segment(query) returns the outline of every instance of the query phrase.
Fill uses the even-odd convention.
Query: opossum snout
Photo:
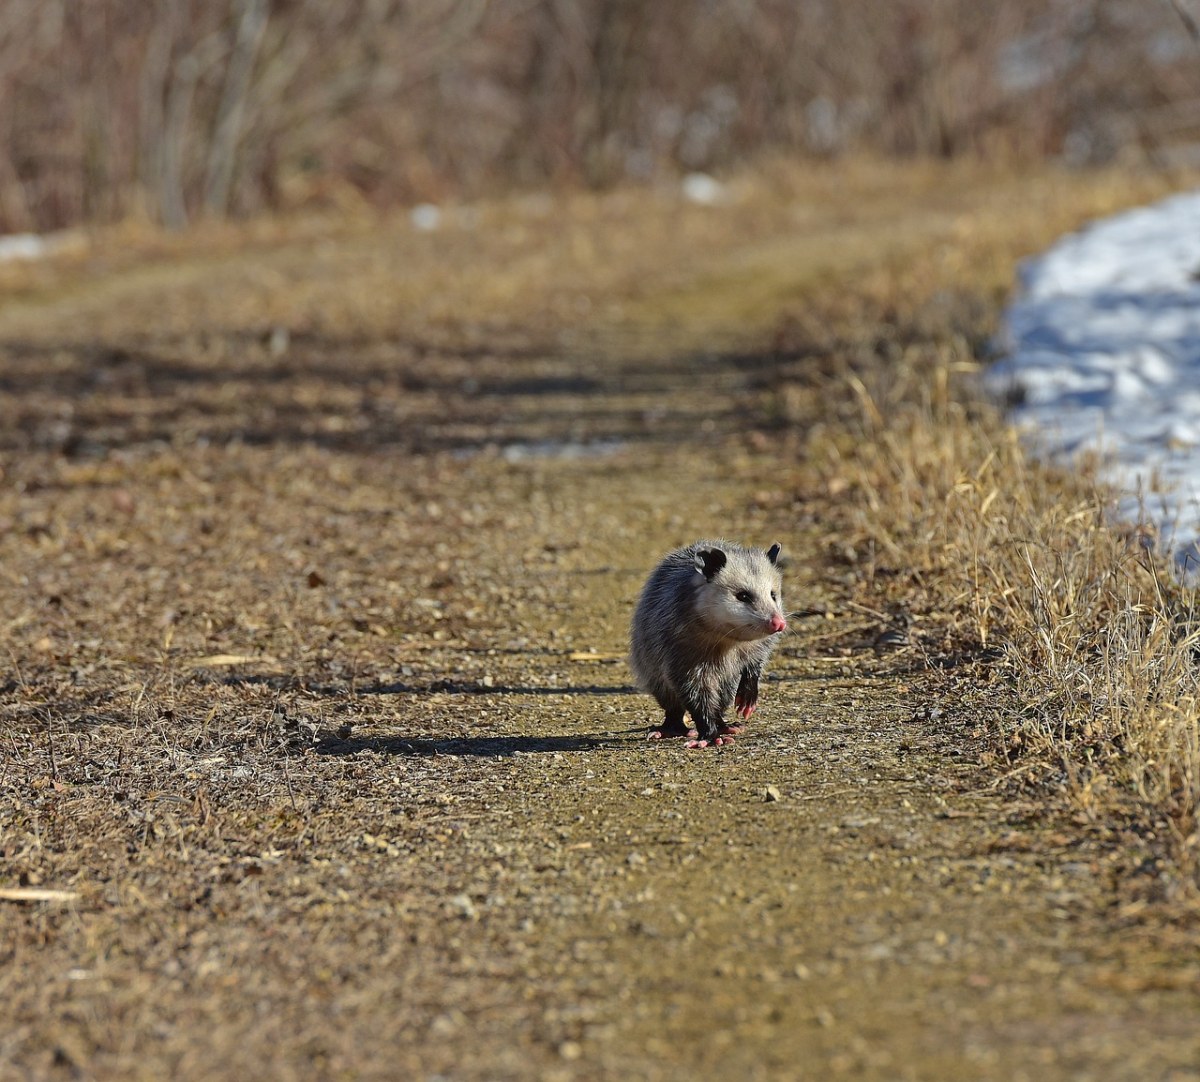
[[[772,634],[781,633],[787,629],[787,625],[786,621],[782,615],[774,612],[770,618],[769,624],[770,630]]]

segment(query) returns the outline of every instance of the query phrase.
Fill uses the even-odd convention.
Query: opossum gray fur
[[[664,723],[654,736],[689,735],[683,714],[689,714],[696,734],[688,746],[702,747],[727,743],[739,729],[724,724],[724,715],[732,703],[741,717],[748,720],[757,705],[759,679],[777,638],[787,627],[782,608],[782,585],[777,563],[781,547],[778,543],[763,551],[720,540],[700,541],[669,553],[651,574],[640,595],[630,631],[630,666],[641,688],[654,696],[665,713]]]

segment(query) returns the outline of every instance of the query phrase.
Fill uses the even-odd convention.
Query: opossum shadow
[[[620,695],[635,694],[638,690],[632,686],[584,685],[570,685],[485,684],[472,681],[457,681],[442,679],[426,684],[395,682],[357,688],[356,693],[361,695],[419,693],[447,693],[465,695],[560,695],[569,694],[592,695]]]
[[[328,683],[310,682],[294,675],[241,673],[224,675],[207,681],[228,686],[264,686],[282,690],[302,689],[308,694],[331,697],[444,693],[464,695],[519,695],[542,696],[571,694],[590,695],[632,695],[638,692],[633,685],[557,685],[487,684],[471,681],[457,681],[441,679],[426,683],[395,681],[352,686],[348,683]],[[193,678],[202,681],[206,677],[201,674]]]
[[[593,735],[493,736],[429,738],[402,737],[343,737],[332,731],[318,731],[313,748],[318,755],[348,756],[367,750],[380,754],[407,757],[466,756],[498,758],[521,754],[538,754],[587,751],[614,747],[614,734]]]

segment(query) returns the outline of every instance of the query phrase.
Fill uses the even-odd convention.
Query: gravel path
[[[71,892],[68,901],[1,901],[0,1075],[54,1078],[1188,1079],[1200,1077],[1200,962],[1188,933],[1140,926],[1136,907],[1114,907],[1116,854],[1070,821],[1041,814],[981,763],[990,689],[925,669],[917,652],[871,649],[885,622],[856,603],[855,574],[836,544],[837,508],[802,459],[804,431],[832,417],[819,383],[789,391],[786,426],[775,412],[784,361],[769,350],[703,350],[576,327],[570,337],[497,335],[487,348],[386,334],[195,332],[153,325],[170,281],[143,274],[94,340],[78,328],[88,297],[14,315],[6,333],[1,554],[12,670],[3,690],[5,748],[0,753],[1,887]],[[712,534],[785,547],[787,606],[802,612],[767,673],[759,712],[734,747],[699,751],[645,740],[653,705],[629,686],[623,638],[640,581],[667,548]],[[220,266],[187,270],[187,295],[218,307],[229,278]]]

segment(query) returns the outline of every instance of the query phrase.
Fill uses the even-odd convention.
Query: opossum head
[[[704,627],[724,640],[752,641],[783,632],[787,626],[783,613],[781,577],[777,565],[781,547],[777,542],[764,552],[731,546],[727,548],[713,546],[697,550],[695,556],[697,571],[705,577],[696,594],[696,612]]]

